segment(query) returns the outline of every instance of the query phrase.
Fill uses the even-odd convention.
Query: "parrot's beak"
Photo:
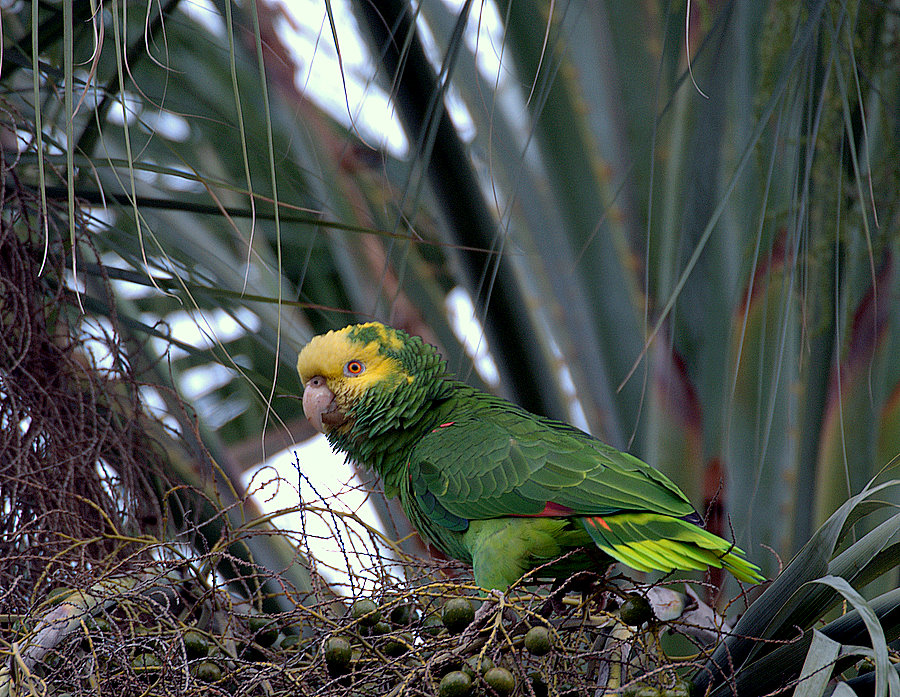
[[[346,421],[346,417],[338,408],[334,393],[330,390],[325,379],[320,376],[314,376],[306,384],[303,395],[303,404],[304,412],[310,422],[318,432],[325,433],[326,429],[342,425]]]

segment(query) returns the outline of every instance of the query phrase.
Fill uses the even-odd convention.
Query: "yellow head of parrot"
[[[399,361],[386,353],[402,348],[404,341],[396,331],[375,322],[345,327],[316,336],[302,349],[298,357],[297,369],[304,387],[303,402],[304,412],[311,423],[319,432],[326,433],[347,423],[349,410],[369,388],[397,382],[401,379],[412,380],[405,372]]]

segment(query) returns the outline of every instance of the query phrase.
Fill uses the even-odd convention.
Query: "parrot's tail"
[[[746,559],[741,549],[689,521],[662,514],[650,513],[621,513],[612,515],[583,517],[581,521],[591,538],[602,551],[623,564],[640,571],[655,571],[670,572],[676,570],[704,570],[708,567],[725,568],[741,581],[756,583],[764,580],[759,568]]]

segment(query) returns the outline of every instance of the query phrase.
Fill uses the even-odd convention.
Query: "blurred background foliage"
[[[435,0],[298,4],[65,0],[3,3],[2,138],[7,178],[42,200],[32,215],[82,307],[82,331],[102,331],[112,319],[125,340],[121,355],[93,358],[141,366],[142,396],[180,436],[195,435],[235,487],[267,457],[313,435],[303,420],[294,365],[298,349],[314,334],[358,320],[380,319],[437,343],[458,375],[541,413],[568,420],[660,467],[684,489],[717,533],[732,536],[771,578],[833,512],[900,453],[900,279],[894,267],[900,239],[900,10],[895,2],[589,2]],[[355,54],[365,56],[331,85],[340,96],[337,109],[306,89],[317,63]],[[314,44],[313,62],[303,66],[289,47],[291,30]],[[471,336],[481,329],[497,375],[475,362]],[[171,477],[196,486],[203,467],[188,456]],[[389,532],[405,532],[392,503],[373,498]],[[86,211],[90,243],[73,245],[77,210]],[[102,290],[104,273],[112,280],[112,300]]]

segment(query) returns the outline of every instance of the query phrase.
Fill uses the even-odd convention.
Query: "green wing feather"
[[[695,511],[683,494],[668,478],[631,455],[621,452],[569,426],[539,418],[523,411],[495,409],[464,416],[426,435],[411,454],[410,475],[420,482],[417,491],[431,493],[446,511],[453,515],[470,520],[509,516],[540,514],[548,502],[569,508],[575,515],[605,515],[625,511],[648,511],[678,517],[691,516]]]
[[[759,582],[762,578],[758,567],[745,559],[742,550],[723,539],[685,520],[652,513],[622,513],[610,516],[583,518],[584,527],[600,549],[610,556],[640,571],[704,570],[709,566],[728,569],[739,580],[747,582]]]
[[[470,403],[450,411],[448,420],[425,436],[414,449],[408,468],[411,492],[427,516],[429,528],[435,525],[454,531],[464,531],[470,521],[519,516],[562,515],[578,519],[597,546],[611,557],[641,571],[691,570],[725,566],[741,581],[761,581],[758,568],[743,558],[743,551],[693,523],[699,519],[687,498],[668,478],[633,456],[621,452],[568,425],[541,418],[496,399],[475,392]]]

